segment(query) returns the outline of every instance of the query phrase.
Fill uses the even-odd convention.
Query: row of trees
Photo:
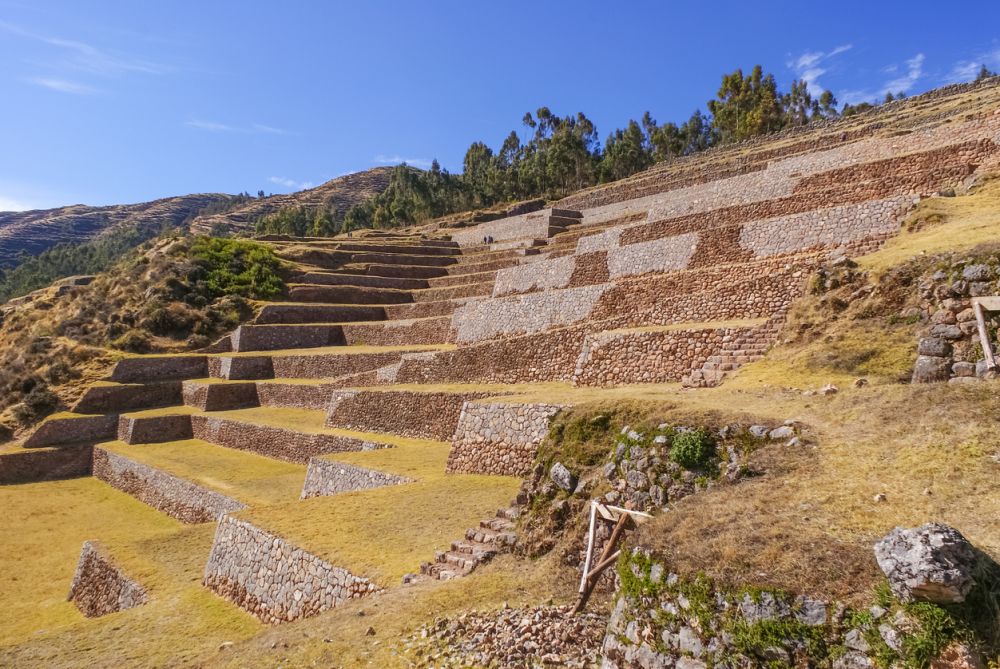
[[[724,76],[715,98],[707,103],[707,113],[697,109],[685,122],[659,124],[648,111],[638,120],[630,120],[624,128],[610,132],[602,146],[595,124],[582,112],[572,116],[559,116],[545,106],[523,116],[523,133],[512,130],[496,150],[481,141],[474,142],[465,153],[462,175],[451,175],[434,161],[429,171],[419,171],[402,164],[394,171],[388,189],[343,213],[292,208],[258,221],[258,231],[318,235],[369,227],[382,228],[413,224],[445,214],[529,198],[557,198],[586,187],[625,178],[655,164],[700,152],[708,148],[844,115],[853,115],[872,108],[874,104],[845,105],[838,111],[838,101],[829,90],[813,96],[804,80],[793,81],[788,92],[779,91],[775,78],[756,65],[747,75],[740,69]],[[979,79],[995,75],[983,66]],[[903,96],[886,95],[886,103]]]

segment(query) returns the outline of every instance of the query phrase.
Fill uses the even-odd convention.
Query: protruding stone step
[[[86,414],[111,413],[177,404],[181,403],[181,390],[182,382],[178,380],[136,384],[101,383],[89,386],[73,408],[73,412]]]
[[[219,411],[258,406],[259,402],[256,385],[253,381],[237,382],[185,381],[183,385],[183,405],[194,407],[204,411]]]
[[[263,306],[255,319],[255,324],[306,324],[329,323],[361,322],[385,320],[386,316],[384,309],[380,306],[362,306],[339,304],[292,304],[272,303]]]
[[[346,344],[342,328],[338,325],[319,325],[250,324],[241,326],[232,333],[232,352],[265,351],[333,346]]]
[[[181,380],[193,378],[202,378],[207,376],[208,357],[203,355],[178,355],[176,356],[153,356],[131,357],[119,360],[108,378],[112,381],[119,383],[146,383],[169,380]]]
[[[362,288],[347,286],[326,286],[305,284],[291,285],[289,292],[289,299],[298,302],[336,303],[343,304],[371,305],[398,304],[413,302],[413,298],[411,292],[389,289]]]
[[[127,444],[143,444],[160,443],[188,439],[192,437],[191,419],[189,414],[184,413],[150,416],[135,416],[123,415],[119,417],[117,436],[119,440]]]

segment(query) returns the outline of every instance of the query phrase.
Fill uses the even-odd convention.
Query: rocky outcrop
[[[958,530],[939,523],[931,523],[912,529],[896,528],[875,545],[875,555],[879,565],[888,579],[890,587],[895,595],[903,601],[919,600],[940,603],[959,603],[964,601],[966,596],[975,584],[973,575],[978,559],[973,547]]]
[[[142,605],[148,601],[147,591],[136,581],[127,576],[114,562],[105,549],[97,541],[87,541],[83,545],[68,597],[86,617],[96,617]]]

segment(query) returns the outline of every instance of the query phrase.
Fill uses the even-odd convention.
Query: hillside
[[[167,198],[144,203],[98,207],[74,205],[54,209],[17,212],[0,212],[0,267],[9,267],[16,264],[19,253],[36,255],[58,244],[84,242],[106,233],[128,227],[138,227],[158,231],[170,227],[177,227],[209,205],[226,203],[231,197],[223,194],[194,194]]]
[[[89,285],[36,296],[0,330],[12,334],[7,367],[42,368],[46,348],[89,342],[103,358],[77,380],[70,406],[0,450],[0,561],[0,664],[21,667],[129,666],[254,667],[508,667],[960,669],[1000,663],[1000,402],[979,331],[997,346],[997,318],[976,315],[980,299],[1000,292],[1000,78],[948,87],[843,119],[717,147],[566,198],[550,207],[482,221],[469,214],[415,228],[327,238],[264,236],[245,249],[241,278],[280,288],[238,304],[199,293],[233,263],[220,239],[214,265],[192,273],[193,255],[169,241]],[[150,353],[108,351],[107,334],[193,317],[223,335],[207,346],[209,328],[158,341]],[[103,295],[115,299],[106,319],[100,311]]]
[[[256,219],[286,207],[300,206],[308,208],[320,208],[334,209],[342,215],[352,207],[384,190],[388,186],[393,167],[379,167],[338,177],[313,188],[286,195],[276,195],[254,200],[223,214],[200,216],[192,220],[191,229],[199,234],[207,234],[213,231],[225,230],[231,233],[252,232]]]

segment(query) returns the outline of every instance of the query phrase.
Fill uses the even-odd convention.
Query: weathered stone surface
[[[406,483],[412,480],[406,477],[321,458],[315,457],[310,459],[302,492],[301,498],[332,495],[352,491]]]
[[[333,608],[351,599],[378,593],[383,589],[373,582],[334,565],[244,520],[225,515],[220,518],[204,575],[205,586],[267,623],[281,623],[305,617]]]
[[[951,343],[943,339],[935,337],[926,337],[921,339],[918,344],[918,354],[922,356],[945,357],[950,356],[952,352],[952,347]]]
[[[564,405],[546,404],[536,404],[465,402],[452,441],[452,447],[449,453],[447,469],[452,472],[522,475],[530,470],[538,445],[547,434],[550,421],[562,409]]]
[[[950,359],[943,357],[920,355],[917,359],[914,370],[912,380],[916,383],[927,383],[943,381],[947,381],[950,376]]]
[[[956,529],[937,523],[931,523],[912,529],[896,528],[875,545],[875,555],[880,567],[886,575],[893,593],[903,601],[919,600],[940,603],[962,602],[975,583],[973,574],[977,561],[976,553],[970,543]]]
[[[551,480],[561,489],[567,492],[571,493],[575,490],[577,483],[577,477],[560,462],[555,462],[551,468],[549,475]]]
[[[68,597],[86,617],[96,617],[142,605],[147,602],[148,596],[144,588],[136,581],[127,576],[114,562],[105,549],[97,541],[86,541],[83,545],[70,589]]]

